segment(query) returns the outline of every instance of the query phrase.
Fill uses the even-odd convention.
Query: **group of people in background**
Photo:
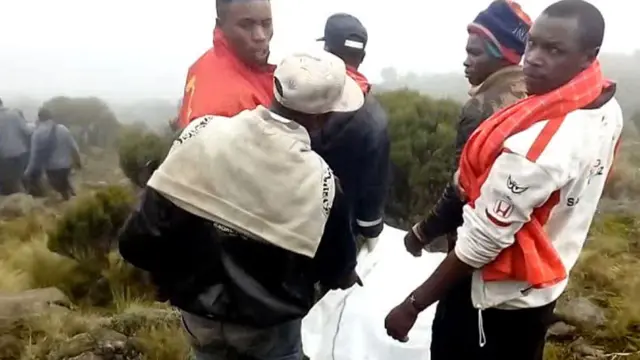
[[[269,0],[218,0],[214,45],[189,68],[178,124],[181,130],[167,157],[150,178],[140,204],[128,220],[120,236],[120,252],[127,261],[151,273],[159,298],[178,307],[197,359],[299,360],[302,356],[301,320],[318,299],[318,284],[326,290],[366,286],[355,271],[360,238],[363,250],[374,247],[383,227],[383,211],[389,179],[389,143],[386,114],[371,93],[371,85],[357,69],[365,58],[368,34],[359,20],[348,14],[335,14],[327,20],[323,35],[324,50],[294,53],[275,66],[268,63],[273,27]],[[435,208],[408,232],[403,244],[414,257],[445,235],[449,254],[432,275],[389,312],[383,325],[390,337],[405,343],[419,314],[438,301],[432,334],[431,359],[542,359],[546,333],[556,301],[566,287],[569,273],[580,253],[618,147],[623,123],[614,83],[604,78],[597,59],[604,36],[605,20],[598,9],[584,0],[561,0],[548,7],[534,22],[514,0],[495,0],[469,24],[464,69],[472,89],[459,119],[452,179]]]
[[[21,110],[6,107],[0,99],[0,195],[9,195],[21,192],[25,192],[37,197],[41,197],[45,195],[42,179],[45,174],[51,187],[66,200],[75,194],[70,178],[72,169],[81,167],[80,151],[77,144],[68,128],[62,124],[55,122],[52,114],[47,108],[41,108],[38,113],[38,117],[35,128],[30,127]]]

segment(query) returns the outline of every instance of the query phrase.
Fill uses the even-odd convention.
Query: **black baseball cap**
[[[357,18],[349,14],[343,13],[338,13],[328,17],[324,31],[324,36],[316,40],[324,41],[327,49],[336,51],[343,50],[357,50],[364,51],[368,40],[367,30]]]

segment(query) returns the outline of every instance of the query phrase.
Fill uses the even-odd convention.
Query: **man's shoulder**
[[[239,76],[238,71],[233,71],[231,62],[226,57],[221,55],[212,48],[211,48],[206,51],[193,63],[189,69],[189,73],[193,74],[204,71],[208,71],[207,77],[215,79]],[[231,71],[223,71],[228,69]],[[215,71],[209,71],[211,70],[217,70]]]
[[[195,60],[191,66],[190,65],[189,71],[196,71],[201,68],[205,66],[212,61],[218,61],[218,58],[216,56],[215,51],[214,53],[213,48],[210,48],[202,54]]]
[[[526,87],[524,81],[507,81],[499,83],[489,88],[485,91],[472,97],[465,105],[463,109],[467,115],[478,117],[482,120],[487,119],[496,112],[519,101],[527,96]]]
[[[374,95],[373,94],[366,95],[364,104],[360,109],[353,113],[350,119],[346,119],[350,116],[344,116],[343,121],[348,121],[353,123],[357,129],[358,133],[368,136],[378,136],[383,133],[386,133],[388,126],[388,116],[386,112]]]
[[[22,119],[18,111],[18,110],[10,108],[3,108],[1,109],[0,110],[0,119],[2,119],[2,121],[17,122],[22,121]]]
[[[61,123],[57,123],[54,125],[57,131],[60,131],[66,133],[70,133],[70,132],[69,128],[65,125]]]
[[[585,157],[591,157],[591,148],[597,146],[606,146],[602,141],[609,142],[613,147],[621,133],[623,124],[621,108],[615,99],[611,99],[599,109],[586,110],[580,109],[571,112],[561,119],[550,119],[537,122],[528,128],[508,138],[505,143],[505,147],[511,151],[526,157],[533,148],[540,148],[539,154],[534,161],[545,168],[573,168]],[[563,121],[553,132],[549,132],[545,129],[550,122],[559,120]]]

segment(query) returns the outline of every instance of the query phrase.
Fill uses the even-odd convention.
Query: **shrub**
[[[151,172],[148,165],[153,163],[158,164],[164,159],[171,145],[172,139],[170,135],[160,135],[143,130],[139,128],[128,128],[123,131],[118,144],[118,153],[120,166],[123,172],[132,183],[139,187],[143,187],[150,176]]]
[[[74,98],[61,96],[50,99],[42,105],[51,110],[56,121],[67,126],[75,136],[80,146],[84,147],[89,146],[105,147],[113,145],[117,138],[120,125],[115,115],[106,103],[102,100],[96,97]]]
[[[436,100],[414,91],[400,90],[382,93],[377,96],[389,116],[389,130],[391,142],[391,158],[393,165],[393,178],[386,210],[387,219],[404,226],[408,225],[418,217],[424,215],[439,197],[445,186],[451,178],[454,155],[455,123],[460,111],[460,104],[450,100]]]
[[[134,196],[129,189],[119,186],[111,186],[78,199],[63,215],[58,221],[54,229],[49,232],[48,246],[50,250],[74,259],[84,264],[90,265],[103,264],[107,261],[106,257],[114,243],[117,232],[124,223],[130,212],[134,201]]]

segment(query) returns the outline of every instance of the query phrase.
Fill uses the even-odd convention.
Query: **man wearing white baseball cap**
[[[120,252],[128,262],[151,273],[158,290],[159,297],[182,310],[184,326],[198,360],[216,360],[221,359],[298,360],[302,357],[300,326],[302,320],[314,303],[314,287],[317,282],[331,289],[346,289],[361,281],[355,271],[356,250],[348,208],[336,178],[324,160],[312,150],[308,131],[320,128],[334,112],[356,111],[364,102],[363,93],[355,82],[347,76],[344,62],[328,52],[320,50],[310,53],[296,53],[284,59],[275,70],[274,88],[275,100],[270,109],[261,106],[240,113],[232,118],[205,116],[190,123],[174,143],[167,157],[149,180],[141,204],[127,222],[120,236]]]

